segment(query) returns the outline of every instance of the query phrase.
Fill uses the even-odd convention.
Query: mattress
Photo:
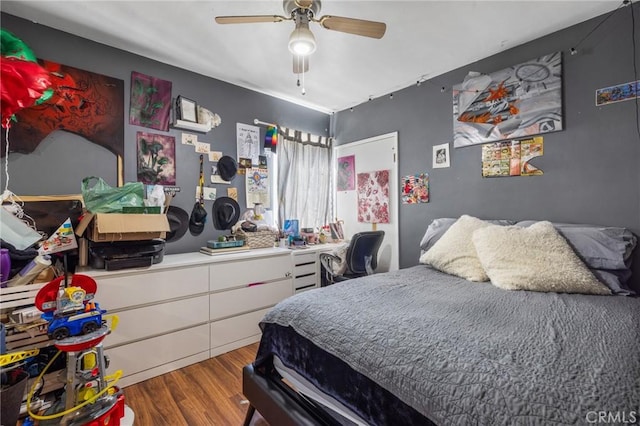
[[[430,420],[440,425],[493,424],[583,424],[588,413],[603,410],[625,413],[640,410],[640,299],[615,296],[598,296],[501,290],[488,283],[474,283],[421,266],[370,276],[299,294],[280,303],[267,314],[261,323],[263,334],[256,362],[257,366],[276,355],[286,367],[303,377],[321,392],[336,400],[369,424],[424,424]]]
[[[347,407],[334,398],[322,392],[303,376],[298,373],[294,370],[286,367],[278,357],[274,357],[273,363],[275,368],[278,373],[292,389],[321,406],[327,411],[332,413],[334,417],[342,424],[346,426],[366,426],[366,422]]]

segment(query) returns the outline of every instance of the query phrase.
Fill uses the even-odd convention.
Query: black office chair
[[[346,271],[339,275],[334,273],[341,263],[342,259],[335,255],[328,253],[321,253],[319,257],[324,272],[322,285],[325,286],[341,281],[372,274],[377,267],[377,261],[378,251],[384,237],[384,231],[369,231],[354,234],[347,249],[345,260],[346,264]]]

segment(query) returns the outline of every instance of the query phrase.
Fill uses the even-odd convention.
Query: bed
[[[474,282],[422,265],[356,279],[300,294],[285,300],[272,309],[260,323],[263,333],[256,360],[243,370],[243,391],[251,403],[246,424],[256,408],[271,425],[301,424],[418,424],[457,425],[480,424],[585,424],[603,412],[618,416],[618,421],[640,417],[640,298],[530,291],[506,291],[491,284]]]

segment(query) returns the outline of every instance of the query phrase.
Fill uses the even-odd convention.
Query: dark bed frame
[[[344,425],[318,404],[296,392],[286,384],[270,362],[256,369],[252,363],[243,368],[243,393],[250,402],[243,426],[249,426],[257,409],[270,425],[287,426],[310,425],[335,426]]]

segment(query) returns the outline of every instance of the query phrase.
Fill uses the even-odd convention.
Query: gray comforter
[[[280,303],[267,314],[264,321],[291,327],[319,347],[343,360],[360,373],[365,375],[439,425],[584,424],[597,419],[595,412],[606,411],[618,416],[618,420],[640,418],[640,299],[618,296],[596,296],[500,290],[489,283],[474,283],[432,270],[425,266],[416,266],[409,269],[362,278],[299,294]]]

